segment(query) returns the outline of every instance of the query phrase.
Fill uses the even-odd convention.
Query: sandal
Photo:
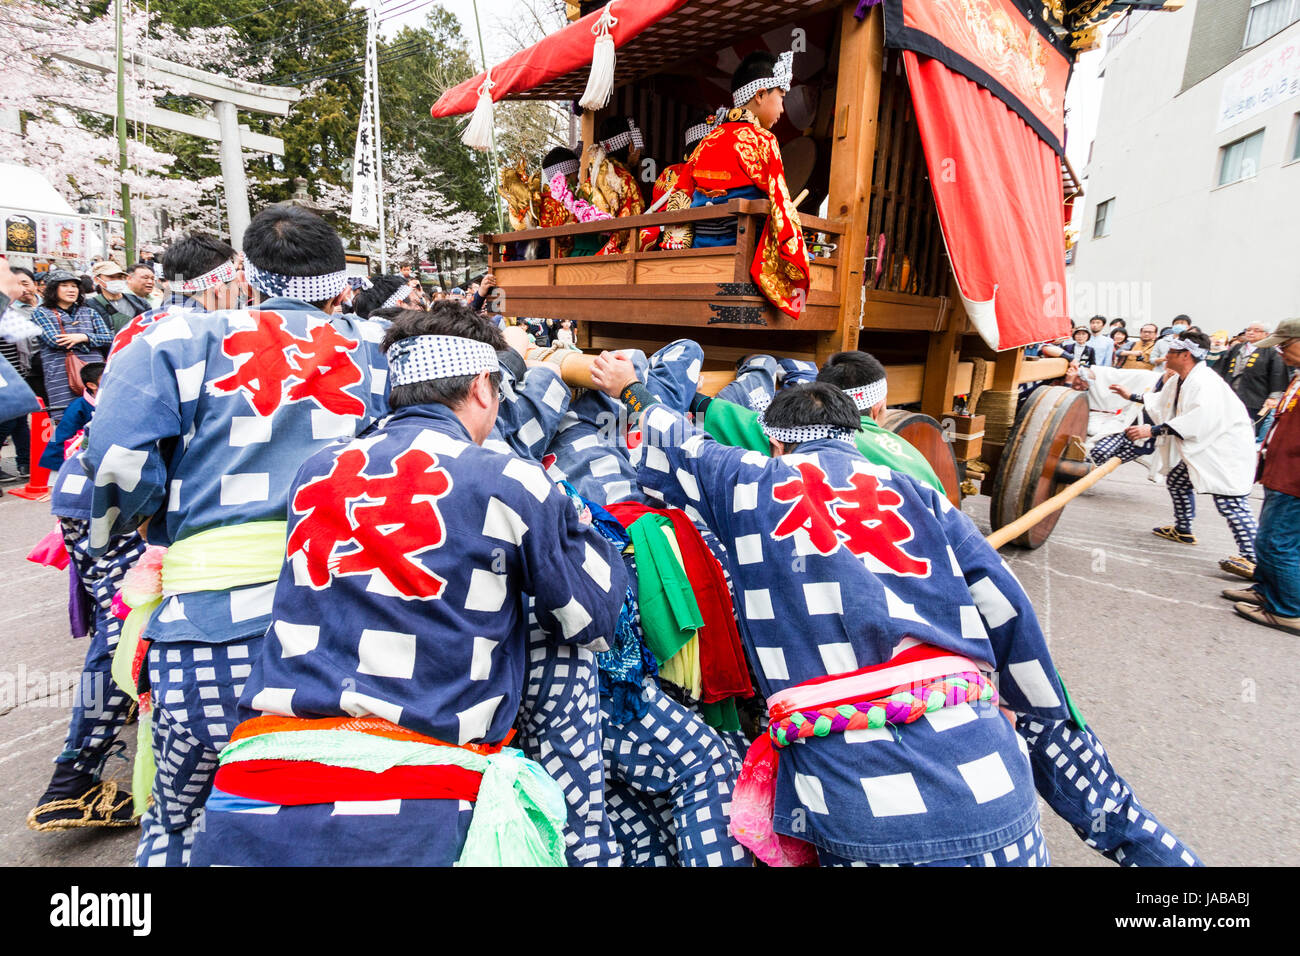
[[[1235,555],[1219,561],[1219,567],[1226,572],[1250,580],[1254,580],[1255,562],[1240,555]]]
[[[132,795],[129,791],[121,789],[115,781],[99,781],[78,797],[58,799],[43,803],[29,812],[26,822],[30,829],[40,831],[96,827],[128,827],[138,825],[139,819],[134,812]]]
[[[1157,536],[1173,541],[1185,544],[1194,545],[1198,543],[1196,538],[1193,534],[1180,532],[1174,526],[1165,526],[1152,529],[1152,533]]]
[[[1237,603],[1234,610],[1241,616],[1261,625],[1281,630],[1287,633],[1300,636],[1300,618],[1286,618],[1275,614],[1261,607],[1245,603]]]
[[[1224,589],[1221,593],[1222,597],[1228,600],[1255,605],[1262,605],[1263,600],[1259,593],[1253,589]]]

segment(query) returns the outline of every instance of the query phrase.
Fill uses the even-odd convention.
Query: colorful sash
[[[126,574],[118,594],[130,611],[124,622],[111,665],[112,678],[125,693],[139,702],[138,745],[133,774],[133,795],[136,813],[144,813],[155,773],[152,744],[151,699],[138,693],[139,677],[149,645],[142,639],[145,625],[166,596],[200,591],[225,590],[277,581],[284,558],[287,523],[282,521],[261,521],[207,530],[173,543],[170,548],[149,547]]]
[[[328,803],[343,800],[452,799],[472,801],[477,805],[457,866],[565,866],[564,826],[568,815],[562,791],[540,766],[504,744],[450,744],[375,717],[311,719],[265,716],[240,723],[220,757],[213,790],[238,798],[285,806]]]
[[[750,746],[734,792],[730,829],[734,838],[770,866],[816,866],[816,850],[808,843],[776,832],[773,825],[779,750],[805,738],[914,722],[927,713],[964,703],[997,701],[995,689],[972,660],[925,644],[907,649],[889,661],[848,673],[818,678],[787,688],[769,698],[769,728]]]

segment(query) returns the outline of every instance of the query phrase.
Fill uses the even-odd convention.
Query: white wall
[[[1104,87],[1084,210],[1075,262],[1069,269],[1072,317],[1080,321],[1095,313],[1147,321],[1165,325],[1173,315],[1184,312],[1206,331],[1222,328],[1235,332],[1253,320],[1269,323],[1300,315],[1300,162],[1291,162],[1300,95],[1219,133],[1215,131],[1224,78],[1300,34],[1298,22],[1178,96],[1195,10],[1195,0],[1178,12],[1148,17],[1103,60]],[[1218,188],[1219,148],[1260,128],[1266,129],[1258,174],[1254,178]],[[1096,205],[1113,197],[1107,237],[1092,239]]]

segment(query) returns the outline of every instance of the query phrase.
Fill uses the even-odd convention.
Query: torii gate
[[[210,104],[214,115],[210,117],[198,117],[150,105],[142,109],[127,106],[127,119],[218,142],[228,220],[232,245],[239,249],[250,218],[246,180],[243,163],[243,150],[284,156],[284,145],[282,139],[253,132],[238,123],[237,109],[281,117],[287,116],[289,107],[302,96],[297,88],[265,85],[234,79],[169,61],[148,54],[132,53],[128,56],[138,66],[166,79],[166,84],[175,94],[195,97]],[[78,65],[106,73],[114,73],[117,68],[116,58],[103,53],[83,49],[58,53],[58,57]],[[116,115],[116,105],[110,101],[92,109],[107,115]]]

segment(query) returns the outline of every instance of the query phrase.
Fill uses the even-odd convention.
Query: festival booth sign
[[[1072,62],[1046,25],[1031,21],[1009,0],[885,0],[885,44],[902,52],[944,240],[962,301],[975,329],[992,349],[1003,350],[1062,336],[1069,329],[1064,273],[1061,158],[1064,154],[1064,97]]]

